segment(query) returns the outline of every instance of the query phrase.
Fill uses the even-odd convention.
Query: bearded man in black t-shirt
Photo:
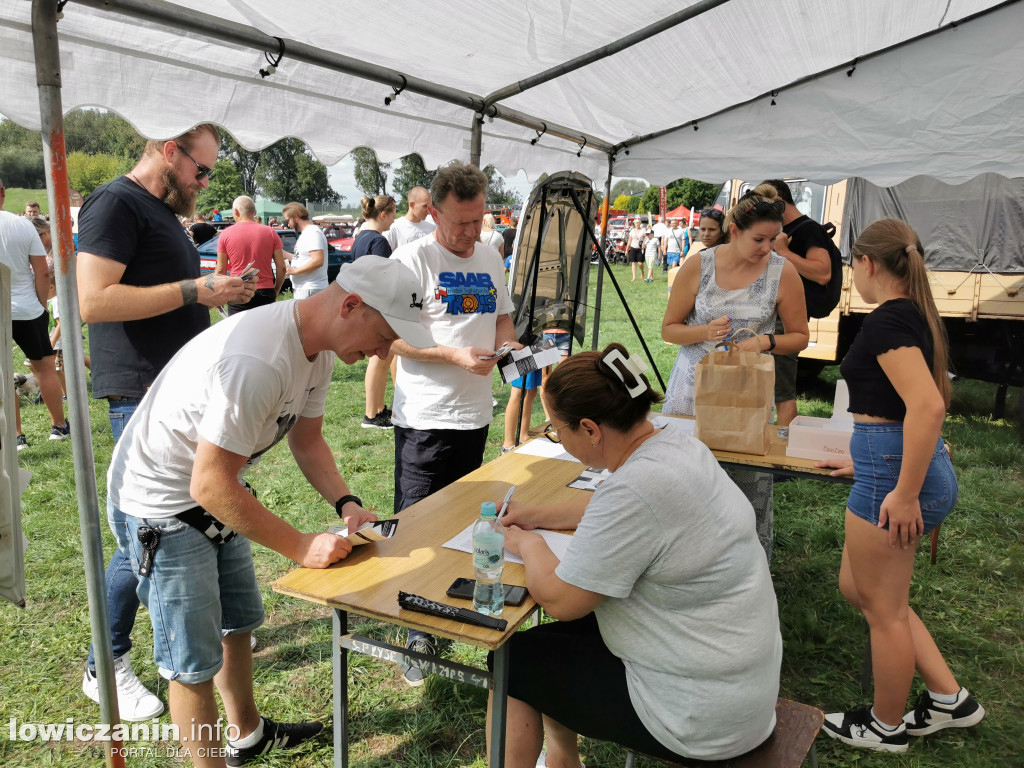
[[[773,186],[787,206],[783,215],[783,232],[774,240],[773,247],[774,251],[793,263],[800,275],[807,295],[824,289],[831,277],[832,269],[828,243],[830,239],[821,224],[805,215],[796,208],[789,185],[782,179],[772,179],[762,182]],[[775,401],[778,426],[788,426],[797,415],[796,398],[796,387],[798,355],[794,353],[787,355],[775,355]],[[782,333],[781,321],[777,321],[777,333]]]
[[[79,218],[78,289],[82,320],[88,322],[94,398],[108,398],[110,422],[115,442],[156,376],[184,344],[210,326],[209,308],[227,303],[245,303],[252,297],[256,283],[244,283],[239,277],[201,276],[198,251],[177,216],[192,216],[198,193],[207,186],[219,150],[220,136],[216,127],[207,123],[173,139],[149,141],[140,160],[130,172],[96,189],[82,207]],[[144,721],[161,714],[164,705],[138,681],[130,665],[130,634],[139,604],[136,577],[129,562],[116,551],[105,573],[120,716],[126,721]],[[91,649],[83,682],[83,693],[99,702],[94,653]]]

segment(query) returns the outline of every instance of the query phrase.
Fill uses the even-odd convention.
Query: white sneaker
[[[115,680],[118,698],[118,707],[121,720],[132,722],[142,722],[161,715],[164,710],[164,703],[140,682],[130,666],[130,654],[126,653],[114,660]],[[84,695],[99,704],[98,680],[94,673],[87,668],[83,678],[82,688]]]
[[[547,768],[546,759],[546,750],[543,750],[538,758],[536,764],[536,768]],[[586,768],[585,763],[581,762],[581,768]]]

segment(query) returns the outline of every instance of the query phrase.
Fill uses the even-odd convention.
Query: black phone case
[[[475,580],[463,578],[459,578],[449,587],[446,593],[448,597],[470,600],[472,599]],[[505,597],[505,604],[514,607],[522,604],[527,594],[526,588],[515,585],[504,585]],[[510,601],[509,597],[512,590],[521,591],[518,594],[519,599],[514,602]]]

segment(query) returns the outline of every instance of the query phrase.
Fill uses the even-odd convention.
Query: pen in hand
[[[508,506],[517,487],[512,485],[503,500],[498,516],[499,520],[507,514]]]

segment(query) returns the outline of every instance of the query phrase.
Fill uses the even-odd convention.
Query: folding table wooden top
[[[584,469],[579,462],[528,455],[513,451],[493,460],[472,473],[400,513],[398,530],[392,539],[355,548],[346,559],[327,569],[295,569],[271,584],[275,591],[334,608],[333,639],[335,765],[344,768],[348,766],[347,707],[347,651],[351,650],[400,663],[415,659],[427,674],[441,674],[458,681],[493,689],[496,694],[492,711],[492,741],[488,765],[503,766],[507,658],[504,644],[538,607],[530,596],[519,607],[506,607],[502,616],[509,624],[503,632],[400,609],[398,591],[410,592],[438,602],[452,603],[445,590],[457,577],[472,577],[471,555],[441,546],[477,519],[482,501],[500,502],[511,484],[517,486],[515,500],[530,503],[554,503],[589,492],[566,487]],[[494,651],[494,674],[349,633],[346,621],[349,612]],[[785,439],[776,438],[767,457],[714,451],[722,465],[760,468],[772,473],[830,480],[827,471],[813,468],[813,461],[785,456]],[[520,564],[506,563],[503,582],[525,586],[525,571]]]

